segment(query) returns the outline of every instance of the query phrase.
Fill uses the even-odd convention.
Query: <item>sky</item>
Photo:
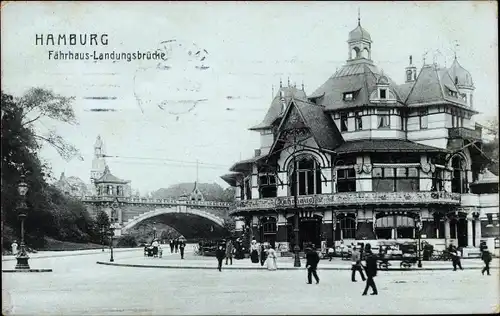
[[[148,192],[177,183],[199,181],[227,186],[220,176],[226,173],[234,162],[252,157],[255,149],[260,147],[260,135],[247,129],[263,120],[281,79],[284,84],[303,86],[309,95],[343,65],[348,57],[347,36],[357,25],[359,9],[362,25],[372,36],[372,61],[397,83],[403,83],[410,54],[419,69],[426,53],[426,63],[433,61],[443,66],[450,66],[456,53],[458,60],[471,74],[476,87],[474,99],[478,122],[483,122],[498,113],[498,49],[497,2],[275,2],[271,3],[219,2],[162,2],[83,2],[3,3],[1,13],[1,83],[3,92],[19,96],[32,87],[44,87],[62,95],[76,97],[73,105],[79,124],[74,126],[44,119],[35,128],[41,132],[53,129],[79,149],[83,158],[64,161],[52,147],[46,146],[40,151],[41,158],[51,164],[53,176],[58,178],[61,172],[89,181],[95,138],[100,134],[104,142],[106,154],[117,157],[107,159],[111,172],[120,178],[130,180],[133,189]],[[107,34],[108,45],[49,46],[36,44],[36,36],[51,34],[63,34]],[[166,60],[137,60],[127,61],[93,60],[93,51],[101,53],[165,52]],[[49,58],[49,51],[90,53],[90,60],[57,60]],[[91,109],[111,109],[115,111],[97,112]]]

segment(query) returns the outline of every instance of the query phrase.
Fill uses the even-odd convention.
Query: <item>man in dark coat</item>
[[[218,270],[221,271],[222,265],[223,260],[225,256],[225,252],[222,245],[219,245],[217,251],[216,249],[216,254],[215,254],[218,261]]]
[[[175,253],[179,252],[178,251],[179,245],[179,240],[177,239],[175,239],[174,242]]]
[[[482,269],[482,273],[484,276],[484,272],[487,272],[487,275],[490,275],[490,269],[489,265],[492,259],[491,253],[489,251],[487,247],[483,249],[481,257],[481,258],[485,264],[485,267]]]
[[[266,261],[267,257],[267,254],[266,249],[264,245],[264,243],[262,243],[260,247],[260,260],[261,266],[263,266],[265,261]]]
[[[184,240],[180,240],[179,243],[179,247],[181,258],[182,259],[184,259],[184,253],[185,247],[186,245]]]
[[[171,253],[173,253],[174,249],[174,241],[175,240],[171,239],[169,245],[170,245]]]
[[[453,267],[453,271],[456,271],[457,269],[457,265],[462,271],[463,269],[461,265],[460,257],[458,253],[458,249],[453,245],[451,243],[448,249],[449,253],[450,253]]]
[[[373,292],[372,291],[371,295],[377,295],[378,293],[375,282],[374,283],[374,278],[377,274],[377,257],[373,254],[371,249],[371,245],[369,243],[365,245],[365,250],[366,266],[364,266],[366,273],[367,276],[366,281],[366,285],[362,295],[367,295],[368,288],[371,287]]]
[[[316,271],[317,270],[317,266],[320,260],[318,253],[310,248],[306,248],[306,267],[308,270],[308,280],[307,284],[312,284],[312,276],[314,276],[317,285],[319,282],[319,278]]]

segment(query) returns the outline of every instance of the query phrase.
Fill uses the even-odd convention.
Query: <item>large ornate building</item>
[[[249,229],[257,240],[272,242],[281,250],[294,246],[296,230],[295,216],[299,217],[298,226],[299,248],[310,242],[318,246],[325,240],[329,245],[363,240],[376,244],[383,240],[411,241],[418,235],[439,249],[452,242],[459,246],[478,247],[481,240],[485,239],[493,250],[498,239],[498,194],[470,192],[470,184],[479,182],[487,158],[481,150],[481,127],[474,122],[474,85],[470,73],[462,67],[456,57],[450,68],[425,63],[418,71],[410,55],[408,66],[404,69],[405,83],[397,84],[376,67],[371,58],[373,40],[368,32],[359,24],[349,34],[347,44],[349,53],[347,62],[315,91],[307,97],[304,88],[281,86],[262,122],[249,129],[260,133],[261,145],[253,158],[235,163],[231,168],[232,173],[222,176],[225,181],[236,188],[238,204],[233,214],[238,218],[240,228]]]

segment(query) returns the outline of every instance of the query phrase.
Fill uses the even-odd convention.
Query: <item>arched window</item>
[[[368,59],[369,59],[369,52],[368,48],[364,48],[362,52],[362,57]]]
[[[290,194],[294,197],[296,193],[299,195],[321,194],[322,186],[321,187],[322,181],[320,164],[310,155],[307,155],[295,158],[295,167],[293,162],[290,164],[289,171]]]
[[[353,49],[352,47],[351,54],[350,58],[352,59],[355,59],[360,57],[360,51],[358,47],[354,47]]]
[[[345,216],[339,221],[340,227],[340,232],[341,234],[340,239],[355,239],[356,237],[356,220],[354,215],[353,214],[349,214]]]
[[[460,155],[456,155],[456,156],[452,158],[453,177],[452,180],[452,192],[461,193],[468,193],[467,178],[467,170],[466,161],[464,157]]]

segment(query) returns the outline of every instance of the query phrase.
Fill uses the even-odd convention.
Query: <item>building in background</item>
[[[482,128],[474,123],[474,86],[471,74],[460,65],[456,56],[450,68],[424,62],[419,70],[410,56],[408,65],[402,72],[406,82],[397,84],[375,65],[371,58],[373,43],[369,33],[359,24],[348,36],[347,46],[349,54],[346,63],[308,97],[303,90],[281,85],[263,121],[249,130],[260,132],[261,147],[255,151],[254,157],[234,164],[230,169],[231,173],[221,177],[236,190],[237,208],[232,214],[238,217],[238,229],[249,229],[257,240],[270,242],[283,251],[294,246],[294,216],[299,215],[299,248],[310,242],[318,247],[325,241],[329,245],[362,240],[376,245],[381,241],[411,241],[419,236],[440,250],[450,243],[471,250],[478,247],[488,224],[497,227],[494,238],[498,236],[498,195],[471,191],[471,183],[481,183],[480,176],[488,159],[482,151]]]

